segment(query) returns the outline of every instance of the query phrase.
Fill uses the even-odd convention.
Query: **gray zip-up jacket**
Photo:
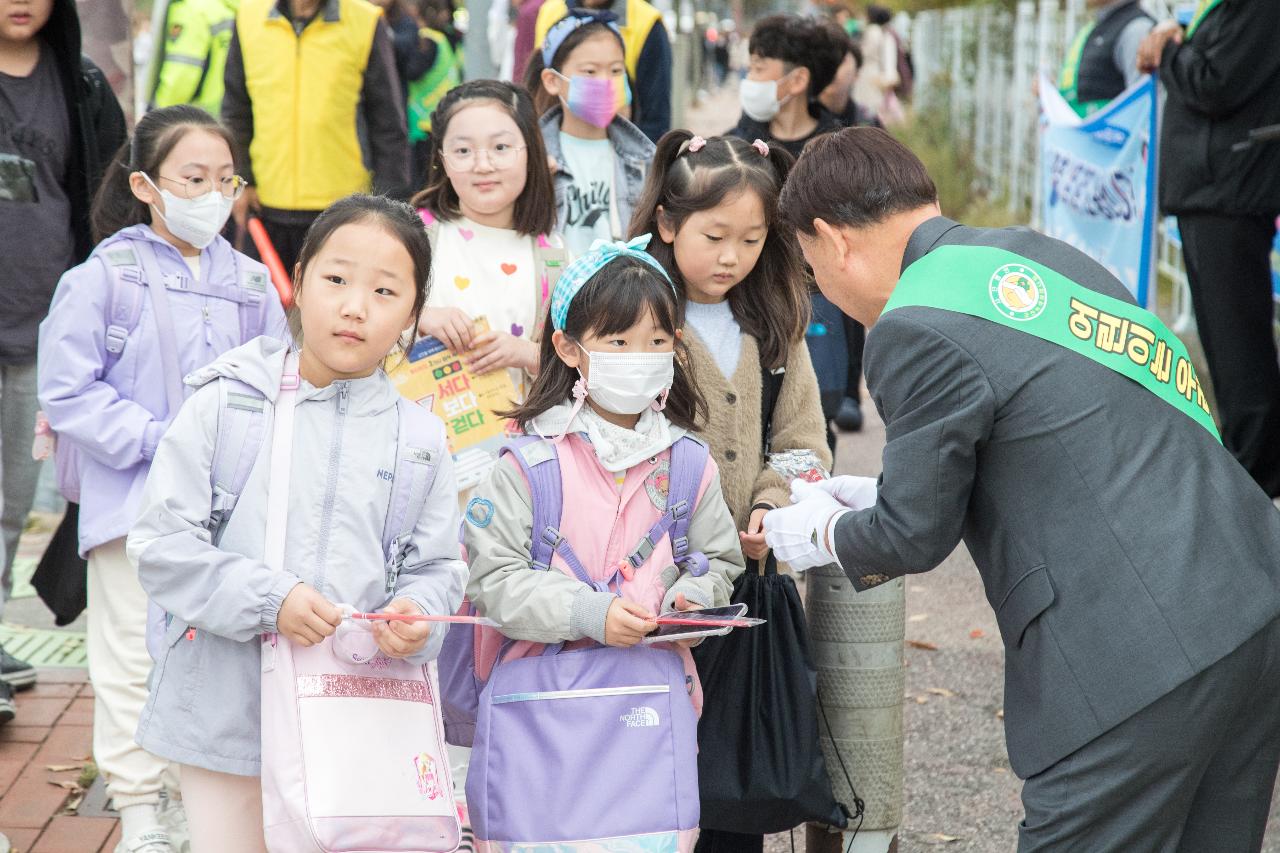
[[[137,733],[137,742],[153,754],[216,771],[245,775],[260,774],[260,633],[274,632],[281,602],[297,583],[307,582],[332,601],[371,611],[386,606],[382,533],[391,495],[397,443],[397,392],[384,373],[315,388],[303,380],[297,394],[284,570],[271,570],[262,561],[266,525],[285,522],[265,517],[270,457],[270,417],[254,467],[216,546],[208,528],[213,496],[211,470],[218,420],[220,376],[250,384],[274,404],[283,370],[285,344],[260,337],[187,377],[187,383],[196,387],[157,449],[143,495],[141,516],[128,537],[127,550],[147,594],[172,616]],[[429,614],[453,613],[460,604],[467,571],[458,546],[459,519],[451,455],[445,452],[414,533],[394,597],[408,598]],[[437,655],[445,633],[439,625],[413,662],[426,662]]]

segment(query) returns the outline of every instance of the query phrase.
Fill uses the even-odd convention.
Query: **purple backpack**
[[[496,663],[504,656],[510,644],[495,628],[477,626],[469,630],[456,626],[448,633],[437,661],[442,697],[442,706],[447,742],[459,746],[472,747],[480,695]],[[499,455],[510,455],[519,465],[529,485],[533,509],[532,529],[531,568],[538,570],[550,570],[553,553],[558,553],[581,581],[597,588],[607,588],[618,576],[596,585],[589,577],[568,541],[559,532],[563,506],[562,478],[555,445],[537,436],[521,436],[503,447]],[[708,569],[707,557],[699,552],[689,554],[687,532],[709,453],[706,444],[686,435],[671,446],[668,509],[628,556],[628,563],[637,568],[644,563],[663,536],[669,534],[677,565],[698,577]],[[459,613],[474,616],[477,610],[465,599]]]
[[[691,851],[699,819],[697,760],[697,721],[682,659],[669,649],[643,645],[625,649],[602,647],[563,651],[563,644],[548,645],[540,656],[502,661],[512,642],[491,629],[450,630],[438,662],[447,739],[472,747],[466,794],[471,825],[477,839],[493,851],[565,845],[579,851]],[[626,572],[621,566],[610,579],[593,581],[559,528],[563,506],[561,472],[554,444],[537,437],[522,437],[502,449],[519,464],[529,484],[533,509],[531,570],[550,571],[552,556],[557,553],[580,580],[601,591],[612,590]],[[639,569],[663,537],[669,535],[676,564],[697,577],[707,572],[706,555],[689,551],[688,530],[709,452],[704,443],[685,436],[672,445],[667,510],[629,554],[626,562]]]

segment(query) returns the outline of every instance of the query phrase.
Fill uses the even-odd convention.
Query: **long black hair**
[[[687,430],[698,431],[707,419],[707,404],[693,377],[687,351],[675,334],[683,324],[683,308],[666,279],[648,264],[635,258],[623,256],[610,262],[586,282],[570,303],[563,331],[571,340],[580,341],[589,334],[600,336],[625,332],[648,315],[675,340],[675,366],[673,383],[668,396],[664,413],[671,422]],[[579,374],[561,360],[555,349],[551,330],[547,329],[541,342],[539,358],[540,371],[524,403],[499,416],[515,420],[526,431],[533,419],[570,398]]]
[[[201,109],[190,105],[177,105],[151,111],[143,116],[136,125],[133,137],[124,143],[108,166],[91,206],[91,225],[94,241],[98,242],[126,227],[151,222],[149,206],[134,196],[129,183],[132,172],[142,172],[156,182],[160,166],[178,142],[190,131],[201,130],[222,138],[234,154],[236,148],[231,134],[220,122]]]
[[[511,83],[493,80],[477,80],[463,83],[448,92],[434,109],[429,159],[430,170],[427,186],[413,197],[411,205],[428,208],[441,221],[450,221],[461,216],[458,196],[444,168],[443,147],[450,120],[461,108],[488,101],[509,114],[519,129],[527,156],[527,175],[525,188],[515,203],[513,227],[521,235],[532,236],[551,233],[555,228],[556,210],[555,190],[544,142],[532,101],[525,91]]]
[[[802,339],[810,317],[810,302],[798,245],[792,230],[781,226],[778,199],[793,162],[791,155],[779,146],[770,145],[767,157],[749,143],[734,137],[712,137],[696,152],[689,151],[690,131],[676,130],[665,134],[659,141],[644,188],[629,227],[630,237],[651,232],[654,236],[648,251],[662,264],[683,292],[685,286],[676,261],[673,245],[660,239],[658,207],[662,208],[662,224],[677,233],[691,214],[714,208],[733,195],[746,190],[755,191],[763,204],[768,231],[756,266],[727,294],[730,308],[741,329],[757,340],[763,362],[772,369],[783,366],[792,347]]]

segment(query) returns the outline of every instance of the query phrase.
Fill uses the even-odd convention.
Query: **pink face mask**
[[[619,111],[631,103],[631,91],[626,76],[610,77],[589,77],[578,75],[571,77],[559,76],[570,84],[568,94],[564,99],[567,109],[580,119],[597,128],[607,128]]]

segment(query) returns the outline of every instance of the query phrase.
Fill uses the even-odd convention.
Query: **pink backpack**
[[[356,851],[363,853],[444,853],[457,849],[461,835],[435,682],[427,665],[417,665],[376,654],[351,654],[351,632],[364,630],[347,622],[339,632],[318,645],[303,649],[276,634],[264,635],[262,649],[262,783],[265,838],[269,849],[290,853]],[[268,525],[264,554],[267,565],[281,568],[284,558],[294,403],[298,383],[296,354],[289,354],[273,419],[271,461],[266,518],[278,521]],[[409,448],[408,459],[397,459],[393,490],[425,495],[435,475],[439,454],[447,452],[443,425],[433,415],[405,400],[400,400],[400,430],[429,445]],[[388,592],[394,591],[397,566],[388,565]],[[401,529],[412,530],[415,519],[402,519]],[[392,506],[409,506],[415,502],[393,498]]]

